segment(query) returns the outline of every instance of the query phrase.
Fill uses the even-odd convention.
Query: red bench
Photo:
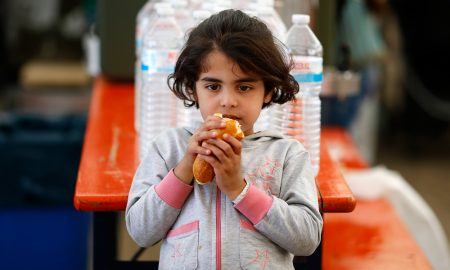
[[[355,209],[352,213],[324,213],[324,221],[322,265],[323,270],[342,270],[399,269],[403,270],[412,269],[432,269],[431,265],[426,257],[390,203],[386,199],[366,200],[358,199]],[[324,141],[332,156],[344,169],[354,169],[367,168],[367,164],[358,152],[349,135],[341,128],[324,128],[328,140]]]

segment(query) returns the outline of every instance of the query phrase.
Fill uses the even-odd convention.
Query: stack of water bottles
[[[317,175],[319,169],[320,157],[321,103],[319,96],[322,88],[322,73],[323,69],[322,56],[323,51],[321,44],[308,25],[310,19],[308,15],[294,14],[292,17],[292,27],[287,31],[285,44],[293,58],[294,64],[294,68],[292,74],[300,86],[300,92],[296,97],[296,101],[287,103],[282,105],[274,105],[270,111],[270,127],[280,131],[286,135],[300,140],[308,151],[310,155],[315,175]]]
[[[156,17],[149,22],[148,29],[143,35],[142,46],[140,53],[140,60],[141,72],[137,99],[138,113],[139,142],[140,158],[144,157],[148,148],[150,141],[158,134],[166,129],[176,125],[176,111],[170,109],[176,107],[177,99],[167,88],[167,80],[168,74],[172,73],[179,53],[179,49],[181,45],[182,31],[175,20],[173,7],[160,7],[156,9]]]
[[[283,105],[275,105],[262,111],[259,119],[255,124],[254,130],[258,131],[270,128],[280,131],[285,135],[300,140],[309,151],[315,175],[319,170],[320,147],[320,110],[321,106],[319,96],[322,86],[322,45],[309,27],[309,15],[294,14],[292,18],[293,25],[288,31],[275,9],[273,0],[260,0],[234,1],[216,0],[205,1],[193,0],[171,0],[159,1],[149,0],[138,13],[136,28],[135,127],[139,135],[139,156],[141,160],[145,155],[150,143],[153,138],[168,128],[179,126],[194,126],[203,121],[200,114],[199,110],[194,107],[188,108],[169,90],[167,82],[168,75],[172,73],[181,48],[185,41],[189,30],[211,15],[225,9],[233,8],[242,10],[250,15],[259,17],[269,28],[277,39],[284,42],[293,58],[295,65],[292,74],[300,85],[300,91],[295,102],[291,102]]]
[[[177,109],[177,126],[184,127],[196,125],[203,122],[203,120],[199,110],[195,106],[187,108],[184,104],[182,100],[178,100]],[[210,16],[212,12],[205,10],[194,10],[192,15],[193,17],[194,25],[199,23]]]
[[[141,9],[137,15],[136,28],[136,58],[135,81],[135,128],[139,136],[139,158],[142,159],[145,155],[150,143],[153,138],[168,128],[179,126],[193,126],[202,121],[199,110],[193,107],[189,108],[184,107],[183,102],[178,100],[168,87],[167,80],[168,75],[172,73],[181,48],[186,39],[188,31],[209,16],[222,10],[232,8],[242,10],[252,16],[257,16],[267,24],[276,37],[282,41],[286,32],[286,28],[275,9],[273,0],[245,0],[237,1],[215,0],[149,0]],[[259,130],[267,129],[269,125],[269,117],[265,109],[261,118],[255,126],[260,126]]]

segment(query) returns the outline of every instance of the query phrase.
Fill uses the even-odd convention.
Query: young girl
[[[293,256],[312,254],[321,241],[322,220],[318,205],[317,192],[308,154],[298,141],[285,138],[276,131],[254,132],[253,126],[263,108],[275,102],[281,104],[293,99],[298,90],[298,85],[289,73],[289,59],[264,23],[239,11],[227,10],[210,17],[192,30],[176,64],[175,72],[169,78],[171,90],[189,106],[197,106],[205,121],[199,128],[176,128],[163,133],[153,141],[146,157],[139,166],[130,191],[126,213],[126,222],[129,233],[139,246],[150,246],[162,240],[159,269],[293,269]],[[216,175],[212,184],[200,185],[193,181],[192,165],[197,154],[213,166]],[[219,140],[212,129],[223,128],[225,123],[213,113],[221,113],[226,117],[238,120],[246,137],[242,142],[228,135]]]

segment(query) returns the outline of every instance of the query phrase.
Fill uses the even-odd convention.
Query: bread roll
[[[211,182],[215,175],[213,168],[210,164],[200,157],[196,157],[194,161],[193,168],[193,174],[195,179],[198,184],[203,184]],[[217,138],[221,139],[225,133],[235,137],[236,139],[241,140],[244,138],[244,134],[241,129],[239,122],[233,119],[229,118],[225,118],[224,119],[220,113],[216,113],[215,116],[221,117],[225,120],[226,126],[222,129],[217,129],[213,130],[217,133]]]

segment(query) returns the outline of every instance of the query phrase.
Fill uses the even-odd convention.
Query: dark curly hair
[[[219,50],[235,61],[244,72],[249,72],[259,75],[263,79],[266,94],[273,92],[272,99],[269,103],[263,104],[263,108],[273,103],[283,104],[288,101],[295,100],[295,96],[299,91],[299,85],[289,73],[293,65],[292,60],[287,53],[283,43],[274,38],[271,32],[264,23],[255,17],[250,17],[241,11],[229,9],[213,15],[201,23],[190,32],[188,39],[183,48],[176,63],[174,73],[169,75],[167,82],[172,92],[183,101],[186,107],[199,106],[194,98],[195,91],[195,83],[199,78],[200,73],[206,69],[203,62],[206,56],[214,50]]]

